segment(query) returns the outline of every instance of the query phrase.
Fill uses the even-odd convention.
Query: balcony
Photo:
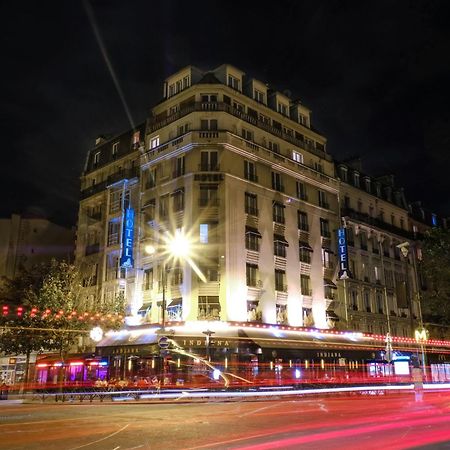
[[[198,169],[199,171],[206,172],[215,172],[220,171],[220,165],[216,164],[199,164]]]
[[[285,218],[283,216],[277,215],[273,215],[273,222],[281,224],[285,224]]]
[[[81,191],[81,200],[83,200],[102,191],[106,189],[107,185],[106,180],[102,182],[94,185]]]
[[[114,173],[107,178],[106,185],[109,186],[122,181],[131,179],[136,178],[139,176],[139,167],[132,167],[134,168],[127,169],[123,169]]]
[[[324,159],[331,160],[331,157],[322,150],[316,148],[312,142],[306,142],[291,135],[284,132],[281,128],[276,127],[238,109],[224,102],[192,102],[182,106],[178,111],[168,116],[164,115],[159,115],[149,119],[148,124],[150,134],[193,112],[200,111],[221,111],[232,115],[246,122],[262,129],[273,135],[283,139],[298,147],[302,148]],[[202,131],[205,133],[219,133],[216,131]]]
[[[198,201],[198,205],[201,207],[218,207],[220,204],[219,198],[199,198]]]
[[[85,251],[85,256],[88,256],[94,254],[99,253],[100,249],[100,244],[98,243],[93,243],[95,244],[87,245]]]
[[[351,208],[342,208],[341,212],[342,216],[346,216],[351,219],[371,225],[375,227],[409,239],[413,239],[413,235],[409,231],[402,229],[376,218],[369,216],[368,214],[359,212]],[[388,257],[389,255],[384,254]]]

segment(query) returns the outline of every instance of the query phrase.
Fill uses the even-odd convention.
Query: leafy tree
[[[37,352],[57,350],[63,361],[80,336],[86,336],[88,332],[93,326],[100,325],[104,328],[118,328],[122,324],[117,315],[123,314],[125,304],[123,296],[115,298],[108,305],[97,302],[92,306],[82,294],[81,277],[77,267],[67,263],[54,260],[49,263],[34,267],[28,271],[24,269],[16,280],[3,280],[0,291],[0,301],[11,305],[11,313],[6,316],[0,318],[1,333],[0,338],[0,350],[7,354],[25,354],[27,358],[25,381],[28,379],[28,369],[31,352]],[[23,306],[24,310],[20,315],[16,314],[18,305]]]
[[[423,253],[423,259],[421,263],[421,269],[426,282],[426,288],[423,293],[423,299],[422,304],[424,316],[428,321],[445,325],[450,325],[450,229],[434,228],[427,232],[423,241],[422,249]]]

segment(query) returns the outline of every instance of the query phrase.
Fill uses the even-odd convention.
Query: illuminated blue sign
[[[351,278],[351,274],[349,268],[348,252],[347,243],[347,234],[345,228],[339,228],[337,231],[338,256],[339,271],[338,275],[339,279],[346,279]]]
[[[133,255],[134,228],[134,210],[131,208],[127,208],[124,215],[122,235],[122,254],[120,260],[120,266],[123,268],[131,268],[134,266]]]

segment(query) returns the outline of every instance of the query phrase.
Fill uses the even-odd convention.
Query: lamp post
[[[421,357],[422,359],[421,364],[424,377],[426,380],[426,359],[425,354],[424,343],[428,338],[427,331],[424,327],[421,307],[420,288],[419,288],[417,268],[416,261],[416,253],[414,250],[412,253],[412,257],[414,273],[414,277],[418,303],[419,328],[414,330],[414,326],[412,314],[413,312],[411,302],[410,304],[411,326],[414,333],[415,340],[419,344],[421,352]],[[405,260],[406,268],[406,280],[408,280],[407,258],[410,251],[411,244],[407,241],[397,245],[400,250]]]

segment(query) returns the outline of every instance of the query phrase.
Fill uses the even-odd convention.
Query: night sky
[[[86,154],[99,134],[118,133],[132,127],[96,36],[100,36],[134,124],[143,121],[151,107],[161,99],[163,78],[186,65],[192,64],[204,69],[212,69],[223,63],[230,63],[281,91],[290,90],[293,98],[300,98],[313,112],[313,125],[328,138],[328,152],[338,159],[361,155],[365,172],[374,175],[394,173],[398,185],[404,186],[409,201],[421,200],[431,209],[442,214],[450,214],[450,1],[277,1],[267,8],[262,1],[74,1],[3,2],[1,9],[2,40],[1,103],[2,151],[1,178],[3,197],[0,207],[0,217],[8,217],[11,213],[40,212],[58,223],[72,226],[76,222],[79,180]]]

